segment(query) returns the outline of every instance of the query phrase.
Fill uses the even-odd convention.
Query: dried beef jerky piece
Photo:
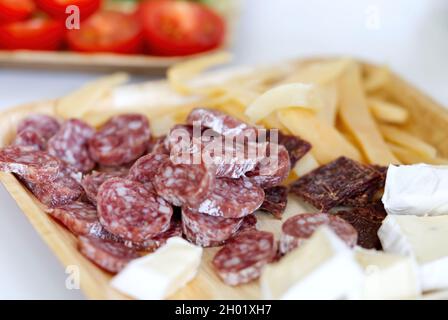
[[[15,138],[12,143],[12,145],[28,147],[32,147],[34,150],[39,151],[44,151],[46,148],[47,143],[45,139],[33,129],[25,129],[19,132],[18,132]]]
[[[291,169],[289,156],[288,152],[284,146],[271,143],[269,143],[264,146],[263,145],[265,157],[261,158],[254,170],[246,173],[246,176],[251,178],[250,179],[261,187],[265,189],[279,185],[288,177]]]
[[[58,158],[82,172],[87,172],[93,169],[95,165],[95,163],[90,156],[87,146],[87,141],[94,135],[94,129],[83,121],[76,119],[72,119],[65,122],[60,129],[48,142],[48,150],[49,154],[57,158]]]
[[[111,178],[118,177],[125,177],[127,174],[127,170],[121,170],[117,171],[101,172],[95,171],[83,177],[81,184],[85,192],[88,199],[92,204],[97,205],[97,198],[98,190],[102,183]]]
[[[295,181],[290,188],[290,192],[300,197],[320,210],[328,210],[361,193],[367,189],[379,179],[379,173],[372,168],[345,157],[340,157],[332,162],[316,169]]]
[[[123,244],[118,242],[96,238],[80,236],[78,239],[78,250],[88,259],[106,271],[113,273],[118,273],[133,259],[139,258],[139,254],[134,250],[127,247]]]
[[[17,127],[17,131],[18,135],[22,131],[31,129],[35,131],[39,135],[46,141],[56,134],[60,128],[59,122],[54,118],[48,115],[40,114],[34,114],[27,117],[20,121]]]
[[[182,226],[185,234],[188,240],[200,246],[207,247],[214,245],[220,245],[234,235],[240,227],[244,219],[229,219],[220,217],[216,217],[203,214],[185,207],[182,210]]]
[[[150,130],[148,120],[146,116],[137,114],[118,115],[113,117],[101,127],[89,141],[89,150],[93,159],[102,165],[111,166],[116,166],[129,163],[135,160],[145,153],[148,147],[150,140]]]
[[[285,254],[291,251],[295,248],[303,244],[303,242],[312,236],[316,229],[323,225],[329,226],[348,246],[352,247],[356,245],[358,235],[356,230],[346,221],[336,216],[324,213],[306,213],[302,214],[298,214],[286,220],[282,226],[282,233],[280,243],[280,253]]]
[[[250,214],[257,210],[262,205],[264,198],[264,191],[259,187],[248,179],[246,178],[233,179],[227,178],[216,179],[214,188],[206,198],[195,205],[191,205],[190,208],[201,213],[213,216],[227,218],[241,218]]]
[[[152,189],[154,189],[152,182],[161,164],[166,161],[169,161],[169,156],[165,154],[151,153],[138,159],[130,169],[128,175],[128,179],[137,181],[144,184],[148,185]]]
[[[312,147],[310,143],[296,136],[284,134],[279,130],[275,129],[277,132],[277,141],[272,140],[273,131],[272,129],[268,131],[268,135],[267,137],[270,141],[274,143],[279,143],[277,144],[282,145],[287,149],[290,158],[291,168],[294,168],[295,164],[304,156],[310,151]]]
[[[168,202],[176,206],[182,206],[185,204],[194,206],[203,201],[214,187],[215,181],[214,169],[209,168],[202,162],[199,164],[176,164],[169,160],[167,160],[160,165],[159,169],[152,182],[158,194]]]
[[[284,212],[287,206],[288,188],[284,186],[278,186],[270,188],[264,190],[265,194],[265,198],[263,203],[260,209],[266,211],[270,213],[277,219],[281,219]]]
[[[121,178],[112,178],[103,183],[99,189],[97,197],[97,207],[100,222],[108,231],[127,240],[138,242],[142,242],[151,238],[165,231],[169,228],[173,210],[170,204],[149,190],[142,184],[138,182]]]
[[[19,175],[23,178],[30,182],[44,182],[49,183],[57,177],[62,163],[57,159],[45,152],[35,150],[33,147],[14,146],[11,146],[0,149],[0,171],[14,173]]]
[[[234,286],[250,282],[256,279],[260,276],[263,267],[274,259],[276,252],[276,245],[272,233],[263,231],[251,230],[242,233],[228,241],[226,245],[216,253],[212,261],[212,264],[220,278],[228,285]]]

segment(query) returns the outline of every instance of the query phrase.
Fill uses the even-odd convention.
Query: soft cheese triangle
[[[388,252],[409,256],[415,258],[420,267],[420,280],[423,291],[448,288],[448,216],[428,216],[424,217],[414,216],[408,216],[388,215],[383,222],[378,234],[382,244],[383,249]]]
[[[134,298],[148,300],[163,299],[171,295],[184,286],[196,276],[201,261],[202,253],[202,248],[192,244],[179,237],[174,237],[169,239],[165,245],[153,253],[132,261],[128,266],[112,279],[111,285],[121,292]]]
[[[421,293],[418,275],[418,268],[414,259],[408,256],[404,256],[373,250],[368,250],[360,248],[356,248],[355,255],[356,259],[365,272],[364,283],[363,289],[360,298],[369,300],[376,299],[408,299],[417,298]]]
[[[316,231],[308,241],[288,254],[276,264],[268,265],[263,271],[261,278],[261,286],[263,299],[347,299],[359,297],[360,291],[362,286],[363,272],[355,260],[353,252],[329,227],[323,226]]]
[[[415,165],[399,165],[401,166],[390,165],[387,172],[384,195],[383,194],[382,201],[388,214],[407,215],[439,215],[448,214],[448,166],[439,166],[423,164],[417,164]]]

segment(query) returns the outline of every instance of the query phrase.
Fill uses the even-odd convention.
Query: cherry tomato
[[[152,54],[171,56],[192,54],[209,50],[218,47],[222,44],[225,33],[225,23],[221,17],[209,8],[201,4],[197,3],[182,1],[158,0],[150,0],[144,2],[139,6],[138,13],[141,20],[146,41]]]
[[[70,15],[66,12],[66,8],[71,5],[75,5],[79,8],[80,16],[80,20],[84,20],[97,11],[101,6],[103,0],[35,0],[39,8],[48,14],[55,18],[62,19],[66,19]]]
[[[128,54],[135,54],[141,52],[142,46],[142,34],[140,25],[133,15],[111,11],[102,11],[95,14],[82,23],[79,30],[70,30],[67,35],[68,44],[71,50],[85,52],[106,52]]]
[[[0,48],[10,50],[22,49],[35,50],[56,50],[60,48],[64,35],[64,26],[62,22],[42,17],[37,17],[28,20],[6,24],[0,26]]]
[[[34,12],[35,8],[34,2],[31,0],[0,0],[0,23],[6,23],[24,20],[28,18]]]

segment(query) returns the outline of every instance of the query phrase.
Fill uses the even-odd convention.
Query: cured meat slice
[[[147,189],[144,185],[138,182],[120,178],[112,178],[103,183],[99,189],[97,197],[97,206],[100,222],[108,231],[127,240],[138,242],[142,242],[151,238],[165,231],[169,228],[171,217],[173,213],[172,207],[163,199]]]
[[[220,245],[225,241],[233,236],[239,229],[244,219],[228,219],[219,217],[215,217],[199,213],[188,208],[182,207],[182,225],[184,233],[188,240],[200,246],[207,247],[216,245]]]
[[[47,143],[45,139],[33,129],[25,129],[19,132],[18,132],[12,144],[13,145],[19,146],[32,147],[34,150],[41,151],[45,150],[46,148]]]
[[[348,246],[352,247],[356,245],[358,235],[356,230],[346,221],[334,215],[323,213],[306,213],[293,216],[285,221],[282,226],[282,234],[280,242],[280,252],[284,255],[300,245],[309,238],[310,238],[316,229],[323,225],[329,226]]]
[[[58,158],[82,172],[87,172],[93,169],[95,165],[95,163],[90,156],[87,147],[87,141],[94,135],[94,129],[83,121],[76,119],[65,121],[60,130],[48,141],[48,152],[55,157]]]
[[[89,141],[89,148],[92,158],[100,164],[110,166],[116,166],[132,162],[145,153],[148,147],[150,140],[150,130],[148,120],[146,116],[137,114],[126,114],[112,117]]]
[[[214,188],[211,192],[205,199],[194,206],[189,206],[193,209],[198,212],[213,216],[227,218],[241,218],[250,214],[257,210],[262,205],[264,198],[264,191],[259,187],[248,179],[246,178],[233,179],[227,178],[216,179]]]
[[[271,143],[265,145],[265,155],[258,163],[256,167],[253,171],[247,172],[246,176],[251,178],[251,180],[264,189],[273,187],[281,184],[288,176],[290,172],[290,160],[288,152],[284,146]]]
[[[32,129],[46,141],[56,134],[60,128],[59,122],[54,118],[48,115],[40,114],[34,114],[27,117],[20,121],[17,127],[17,133],[27,130]]]
[[[316,169],[295,181],[290,187],[290,191],[300,197],[320,210],[328,210],[341,204],[346,200],[362,193],[371,186],[376,183],[381,177],[377,170],[369,166],[364,165],[345,157],[340,157],[332,162]]]
[[[78,250],[88,259],[103,269],[111,273],[117,273],[123,269],[130,261],[139,257],[138,252],[125,246],[124,244],[118,242],[96,238],[81,236],[78,239]]]
[[[31,182],[38,182],[45,181],[49,183],[57,177],[61,166],[61,162],[47,153],[41,151],[37,151],[32,147],[11,146],[0,149],[0,171],[14,173]]]
[[[57,176],[52,182],[45,179],[41,179],[37,182],[32,182],[23,178],[21,179],[24,183],[40,202],[51,208],[68,204],[78,199],[82,196],[83,192],[82,186],[80,185],[81,175],[66,165],[62,165]]]
[[[202,201],[210,192],[214,188],[215,180],[214,169],[208,167],[202,162],[199,164],[176,164],[169,160],[168,160],[161,163],[158,172],[154,177],[153,184],[158,194],[170,203],[176,206],[181,206],[185,204],[190,205],[196,205]]]
[[[252,230],[256,230],[257,219],[254,213],[250,215],[244,217],[240,227],[237,232],[237,234],[238,234],[245,231]]]
[[[164,136],[160,137],[151,139],[148,149],[148,152],[151,153],[161,154],[165,154],[169,155],[169,151],[166,147],[165,144],[166,136]]]
[[[121,170],[117,171],[102,172],[94,171],[90,174],[83,177],[81,184],[84,190],[89,201],[95,205],[97,204],[97,198],[98,190],[102,183],[111,178],[118,177],[125,177],[127,174],[127,170]]]
[[[151,153],[138,159],[130,169],[128,175],[128,179],[137,181],[146,185],[152,189],[154,189],[152,182],[161,164],[166,161],[169,161],[169,156],[165,154],[159,153]]]
[[[69,204],[46,210],[51,216],[60,222],[75,235],[89,236],[88,235],[93,236],[99,234],[103,228],[99,222],[96,207],[88,203],[76,201]]]
[[[304,156],[310,151],[312,147],[310,143],[296,136],[284,134],[278,130],[278,144],[284,146],[287,150],[289,154],[291,168],[294,168],[295,164]],[[275,142],[274,140],[270,142]]]
[[[193,110],[192,110],[187,119],[187,123],[191,125],[198,123],[202,126],[209,128],[222,135],[227,136],[242,136],[246,137],[251,141],[256,141],[257,132],[257,128],[243,122],[231,116],[216,110],[198,108]]]
[[[336,215],[351,224],[358,232],[358,239],[357,244],[362,247],[368,249],[374,249],[381,250],[382,248],[381,243],[378,237],[377,232],[386,216],[386,212],[382,203],[378,201],[377,203],[364,207],[354,208],[350,210],[338,211]]]
[[[265,198],[263,203],[260,209],[268,212],[272,214],[276,219],[281,219],[284,212],[287,206],[288,188],[283,186],[278,186],[270,188],[264,190],[265,194]]]
[[[276,247],[273,234],[269,232],[253,230],[241,233],[232,239],[221,249],[217,253],[213,259],[212,263],[218,275],[226,284],[234,286],[250,282],[256,279],[260,276],[262,269],[265,265],[273,260],[276,254]]]

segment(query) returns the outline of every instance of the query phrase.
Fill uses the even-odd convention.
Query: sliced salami
[[[33,129],[25,129],[19,132],[18,132],[13,142],[12,141],[12,145],[20,146],[31,147],[35,150],[40,151],[38,150],[42,151],[46,149],[47,142],[46,141],[38,132]]]
[[[244,217],[240,227],[237,232],[237,234],[245,231],[252,230],[256,230],[257,219],[254,213],[250,215]]]
[[[152,182],[161,164],[166,161],[169,161],[169,156],[165,154],[159,153],[151,153],[142,157],[136,161],[129,171],[128,179],[137,181],[146,185],[152,189],[154,188]]]
[[[158,194],[167,201],[176,206],[191,205],[196,205],[206,198],[207,196],[214,187],[215,181],[214,169],[208,167],[202,162],[198,164],[176,164],[169,160],[168,160],[161,163],[158,171],[153,180],[153,184]]]
[[[121,178],[112,178],[103,183],[99,189],[97,197],[97,205],[100,222],[108,231],[127,240],[138,242],[142,242],[152,238],[168,229],[173,211],[172,207],[166,201],[149,190],[141,183]]]
[[[281,219],[287,205],[288,188],[283,186],[278,186],[266,189],[265,190],[265,198],[263,203],[260,209],[268,212],[272,214],[276,219]]]
[[[166,136],[162,136],[160,137],[151,139],[150,143],[148,147],[148,151],[149,153],[164,154],[169,155],[169,150],[165,147]]]
[[[250,214],[257,210],[262,205],[264,198],[264,191],[259,187],[248,179],[246,178],[233,179],[227,178],[216,179],[215,186],[211,193],[202,201],[195,206],[190,206],[192,209],[205,214],[218,217],[229,218],[241,218]]]
[[[213,259],[212,263],[218,275],[226,284],[234,286],[250,282],[256,279],[260,276],[262,269],[265,265],[273,260],[276,255],[276,246],[273,233],[262,231],[252,230],[241,233],[229,241],[223,248],[218,251]]]
[[[59,122],[54,118],[48,115],[40,114],[34,114],[25,118],[18,124],[17,129],[17,133],[30,129],[35,131],[39,135],[46,141],[56,134],[60,128]]]
[[[247,173],[246,176],[251,178],[252,181],[264,189],[273,187],[281,184],[288,176],[290,172],[290,160],[288,152],[284,146],[270,143],[264,145],[265,149],[263,154],[267,155],[259,161],[255,169]]]
[[[139,257],[138,252],[125,246],[124,244],[118,242],[96,238],[80,236],[78,239],[78,249],[85,257],[103,269],[111,273],[117,273],[123,269],[130,261]]]
[[[97,204],[97,198],[98,190],[102,183],[111,178],[118,177],[124,177],[128,174],[126,171],[121,170],[119,171],[115,171],[103,172],[93,171],[91,174],[84,176],[81,183],[84,190],[89,201],[95,205]]]
[[[198,245],[205,247],[217,244],[221,244],[225,241],[233,236],[239,229],[244,219],[228,219],[219,217],[215,217],[199,213],[187,208],[182,208],[182,224],[184,232],[188,240]]]
[[[144,154],[148,147],[150,140],[150,130],[148,120],[146,116],[137,114],[126,114],[112,117],[89,141],[89,148],[92,158],[100,164],[110,166],[116,166],[132,162]]]
[[[87,147],[87,141],[94,135],[94,129],[83,121],[76,119],[65,121],[60,130],[48,141],[48,152],[55,157],[60,159],[82,172],[87,172],[93,169],[95,165],[95,163],[90,156]]]
[[[14,173],[19,175],[28,181],[33,182],[40,182],[44,181],[49,183],[57,177],[62,163],[57,159],[45,152],[37,151],[32,147],[10,146],[0,150],[0,171]]]
[[[280,253],[285,254],[291,251],[295,248],[303,244],[303,242],[310,238],[316,229],[323,225],[329,226],[348,246],[353,247],[356,245],[358,235],[356,230],[346,221],[334,215],[323,213],[306,213],[296,215],[286,220],[282,226],[282,234],[280,242]]]

